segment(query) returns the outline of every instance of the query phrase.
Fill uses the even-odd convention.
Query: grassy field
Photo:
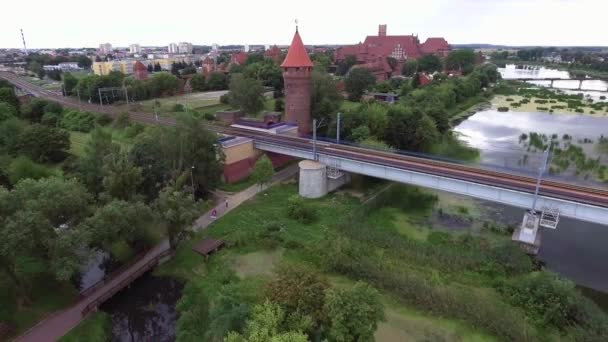
[[[85,147],[90,137],[91,133],[78,132],[74,131],[69,131],[71,144],[69,152],[74,155],[80,157],[84,156],[85,152]],[[132,143],[132,138],[127,138],[122,130],[116,129],[110,126],[101,128],[111,133],[113,142],[118,143],[121,147],[129,149]]]
[[[321,199],[306,202],[317,209],[318,219],[310,224],[302,224],[284,215],[285,203],[290,195],[297,193],[297,186],[293,184],[274,186],[215,222],[211,227],[183,245],[173,259],[159,267],[154,273],[163,276],[173,276],[189,282],[191,286],[203,289],[206,297],[213,298],[231,273],[240,287],[247,289],[253,298],[260,301],[259,290],[263,284],[274,276],[273,268],[282,263],[302,263],[314,266],[331,278],[333,286],[352,286],[353,279],[329,272],[319,265],[315,249],[327,239],[327,232],[340,224],[348,214],[361,208],[361,200],[350,194],[359,193],[357,189],[345,189]],[[382,291],[382,298],[385,305],[387,320],[381,324],[376,334],[377,341],[437,340],[464,341],[493,341],[492,337],[469,324],[461,321],[435,317],[407,305],[387,291]],[[371,212],[367,221],[380,229],[405,238],[426,241],[431,231],[419,223],[420,219],[426,217],[431,209],[427,206],[418,207],[414,204],[411,210],[385,207]],[[191,250],[192,244],[206,236],[225,239],[230,245],[216,254],[207,262],[202,257]],[[262,233],[270,223],[280,226],[280,242],[261,242],[254,237]],[[377,248],[370,240],[370,254]],[[381,183],[375,189],[385,188]]]

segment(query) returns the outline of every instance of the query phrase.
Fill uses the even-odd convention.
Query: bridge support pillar
[[[342,186],[350,181],[350,175],[339,170],[334,167],[328,167],[325,164],[309,160],[304,160],[299,163],[300,170],[299,177],[299,195],[305,198],[320,198]]]
[[[550,88],[553,88],[554,86],[554,80],[551,80],[550,83]]]
[[[578,90],[582,90],[582,88],[583,80],[581,80],[583,79],[579,80],[579,85]]]

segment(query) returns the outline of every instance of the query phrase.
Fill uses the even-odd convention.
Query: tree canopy
[[[264,96],[264,89],[260,81],[245,76],[241,74],[235,74],[231,76],[230,85],[229,100],[232,105],[241,109],[246,113],[253,115],[257,113],[264,108],[265,99]]]
[[[365,92],[369,87],[375,84],[376,80],[373,74],[366,68],[353,68],[348,74],[345,79],[345,88],[348,93],[349,100],[354,101],[358,101]]]

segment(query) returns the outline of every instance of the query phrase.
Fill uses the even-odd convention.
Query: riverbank
[[[221,338],[231,330],[240,331],[252,307],[268,298],[263,289],[276,277],[276,267],[282,265],[306,265],[322,277],[344,279],[345,287],[357,280],[364,280],[378,289],[385,303],[386,322],[380,324],[376,336],[378,341],[418,339],[444,338],[458,341],[503,339],[528,340],[540,335],[556,338],[560,335],[575,332],[559,332],[553,323],[543,321],[538,307],[522,307],[523,303],[509,300],[511,291],[518,291],[518,282],[532,282],[552,288],[553,276],[537,272],[529,259],[510,240],[507,228],[491,222],[481,223],[473,232],[466,229],[451,232],[449,228],[455,226],[470,227],[479,216],[474,202],[444,201],[440,207],[435,207],[438,198],[430,193],[396,184],[365,206],[346,189],[317,200],[303,200],[300,206],[312,213],[312,221],[304,223],[287,216],[286,205],[297,192],[297,185],[283,184],[269,189],[222,218],[179,249],[171,261],[157,269],[156,274],[182,278],[187,283],[181,301],[178,333],[196,339],[209,338],[208,327],[217,327],[219,315],[205,308],[219,305],[218,300],[229,293],[247,308],[237,324],[220,331],[214,330],[212,338]],[[225,240],[229,246],[216,254],[208,261],[191,250],[192,243],[208,236]],[[454,334],[437,322],[438,318],[452,326],[457,326],[460,333]],[[573,290],[566,290],[580,303],[593,306]],[[341,286],[332,280],[331,287]]]
[[[510,111],[517,112],[547,112],[551,113],[580,114],[595,116],[608,116],[608,107],[601,111],[593,107],[589,104],[577,107],[568,107],[568,102],[555,99],[553,100],[549,100],[538,97],[527,97],[520,95],[497,95],[490,101],[492,109],[497,109],[501,107],[506,108]]]

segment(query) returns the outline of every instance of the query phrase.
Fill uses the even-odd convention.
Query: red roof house
[[[279,63],[279,62],[281,58],[281,50],[275,45],[265,51],[265,57],[268,58],[272,59],[275,63]]]
[[[246,63],[248,56],[246,52],[241,51],[231,56],[231,64],[243,65]]]

